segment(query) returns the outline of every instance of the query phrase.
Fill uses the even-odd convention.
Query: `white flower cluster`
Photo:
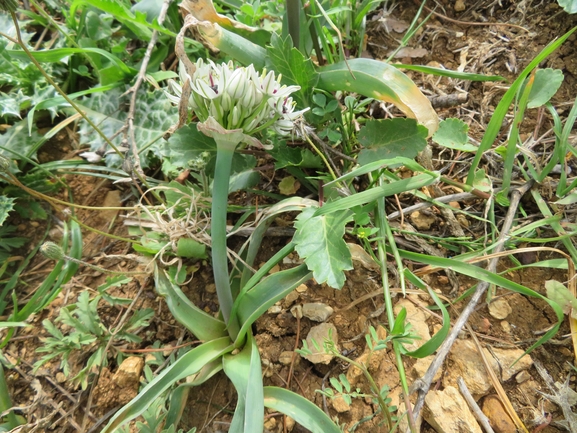
[[[191,94],[188,105],[196,114],[200,122],[204,122],[211,116],[226,130],[242,129],[244,134],[251,135],[270,127],[280,135],[287,135],[293,130],[293,122],[307,110],[295,111],[295,101],[288,95],[299,90],[300,86],[286,86],[279,83],[281,75],[276,78],[274,72],[265,70],[259,75],[252,65],[235,69],[231,62],[218,65],[210,60],[199,59],[195,65],[196,69],[192,77],[186,71],[181,62],[179,69],[181,82],[190,81]],[[182,85],[171,80],[170,85],[174,95],[167,93],[168,98],[177,105],[182,95]]]

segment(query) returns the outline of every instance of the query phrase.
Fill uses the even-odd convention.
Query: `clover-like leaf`
[[[353,269],[351,254],[343,238],[346,223],[352,220],[353,213],[349,210],[343,210],[317,216],[313,216],[317,209],[312,207],[304,210],[297,218],[295,224],[296,232],[293,240],[296,245],[296,250],[307,266],[313,273],[315,280],[320,284],[326,282],[331,288],[340,289],[344,284],[345,278],[344,271]]]

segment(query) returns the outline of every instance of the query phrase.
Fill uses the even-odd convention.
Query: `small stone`
[[[465,2],[462,0],[457,0],[455,1],[454,10],[457,12],[461,12],[465,10],[466,9]]]
[[[413,371],[415,379],[422,378],[425,374],[434,358],[433,354],[424,358],[417,359],[416,363],[413,366]],[[437,382],[442,379],[442,375],[443,373],[442,369],[438,369],[433,379],[433,382]]]
[[[347,402],[342,394],[338,394],[333,398],[331,399],[331,403],[333,407],[338,413],[342,413],[350,411],[351,407],[349,403]]]
[[[264,423],[263,427],[267,430],[271,431],[274,430],[277,424],[275,417],[269,417]]]
[[[279,305],[272,305],[267,311],[268,314],[279,314],[282,310],[281,306]]]
[[[439,276],[438,275],[437,282],[442,285],[446,285],[449,284],[449,280],[447,276]]]
[[[516,375],[515,379],[518,384],[520,384],[530,379],[531,379],[531,375],[529,374],[527,370],[523,370]]]
[[[279,356],[279,363],[285,365],[289,365],[292,363],[294,352],[292,351],[283,351]]]
[[[144,366],[144,359],[140,357],[132,356],[127,358],[122,362],[117,371],[114,375],[112,379],[113,382],[120,387],[127,387],[134,386],[138,387],[142,370]]]
[[[505,382],[521,371],[529,369],[533,364],[532,358],[528,355],[524,355],[524,351],[520,349],[513,349],[493,348],[492,352],[500,365],[501,375],[501,379]]]
[[[290,307],[299,297],[299,293],[295,291],[292,291],[286,296],[283,302],[283,306],[286,308]]]
[[[419,230],[429,230],[434,223],[435,223],[436,219],[434,215],[425,214],[418,211],[416,211],[410,214],[410,219],[413,225]]]
[[[323,303],[307,303],[303,305],[302,312],[303,316],[317,322],[324,322],[331,316],[334,311],[331,307]]]
[[[493,300],[489,305],[489,311],[492,316],[497,319],[501,320],[506,318],[512,313],[512,308],[508,302],[504,298],[500,297]]]
[[[62,383],[66,382],[67,379],[63,372],[58,372],[56,375],[56,380],[58,383]]]
[[[296,423],[294,419],[288,416],[286,416],[286,424],[287,431],[292,431],[294,428]]]
[[[301,305],[294,305],[290,310],[290,311],[294,318],[302,319],[303,315],[303,310]]]
[[[206,292],[209,293],[216,293],[216,285],[214,284],[207,284],[205,287]]]
[[[307,344],[312,354],[305,356],[307,360],[314,364],[322,363],[323,364],[329,364],[334,356],[330,354],[325,353],[324,348],[324,341],[331,339],[337,346],[338,342],[338,335],[336,327],[332,324],[328,323],[322,323],[322,324],[312,327],[307,336],[306,339]],[[319,348],[315,347],[313,340],[316,342]]]
[[[508,415],[505,410],[499,399],[496,395],[490,395],[484,398],[482,406],[482,411],[489,420],[491,427],[494,429],[495,433],[516,433],[517,431],[515,424]]]
[[[430,391],[425,398],[426,408],[423,412],[424,419],[438,432],[447,433],[482,433],[482,431],[470,410],[466,402],[457,389],[451,386],[447,386],[443,391]]]
[[[295,288],[295,290],[299,293],[303,293],[307,291],[308,289],[307,285],[306,284],[302,284]]]
[[[275,265],[270,269],[269,274],[273,274],[276,273],[280,271],[280,266],[277,264]]]
[[[509,334],[511,333],[511,328],[510,323],[504,320],[500,322],[501,327],[503,330],[505,332]]]

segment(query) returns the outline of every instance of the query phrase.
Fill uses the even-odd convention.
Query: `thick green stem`
[[[229,334],[234,341],[240,328],[236,316],[231,317],[233,302],[228,267],[227,240],[226,226],[229,184],[233,155],[237,144],[218,137],[214,137],[217,144],[217,155],[214,182],[213,187],[211,232],[212,248],[212,265],[217,294],[225,323],[227,323]]]

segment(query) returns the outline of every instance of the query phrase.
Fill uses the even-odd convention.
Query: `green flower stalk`
[[[183,94],[183,84],[191,89],[187,107],[193,110],[199,120],[197,127],[199,131],[215,140],[217,148],[217,156],[213,188],[211,232],[213,273],[222,314],[232,340],[236,339],[240,328],[238,318],[231,315],[234,299],[231,291],[226,240],[226,224],[229,182],[234,151],[242,143],[259,147],[264,147],[254,135],[268,128],[279,135],[285,136],[292,132],[294,123],[306,110],[295,111],[295,103],[289,94],[299,90],[300,86],[286,86],[280,84],[280,75],[276,78],[273,71],[258,74],[252,65],[235,69],[231,62],[218,65],[213,62],[200,59],[194,65],[189,62],[181,62],[179,69],[182,85],[171,80],[170,85],[173,94],[167,93],[167,97],[174,103],[179,105]]]

